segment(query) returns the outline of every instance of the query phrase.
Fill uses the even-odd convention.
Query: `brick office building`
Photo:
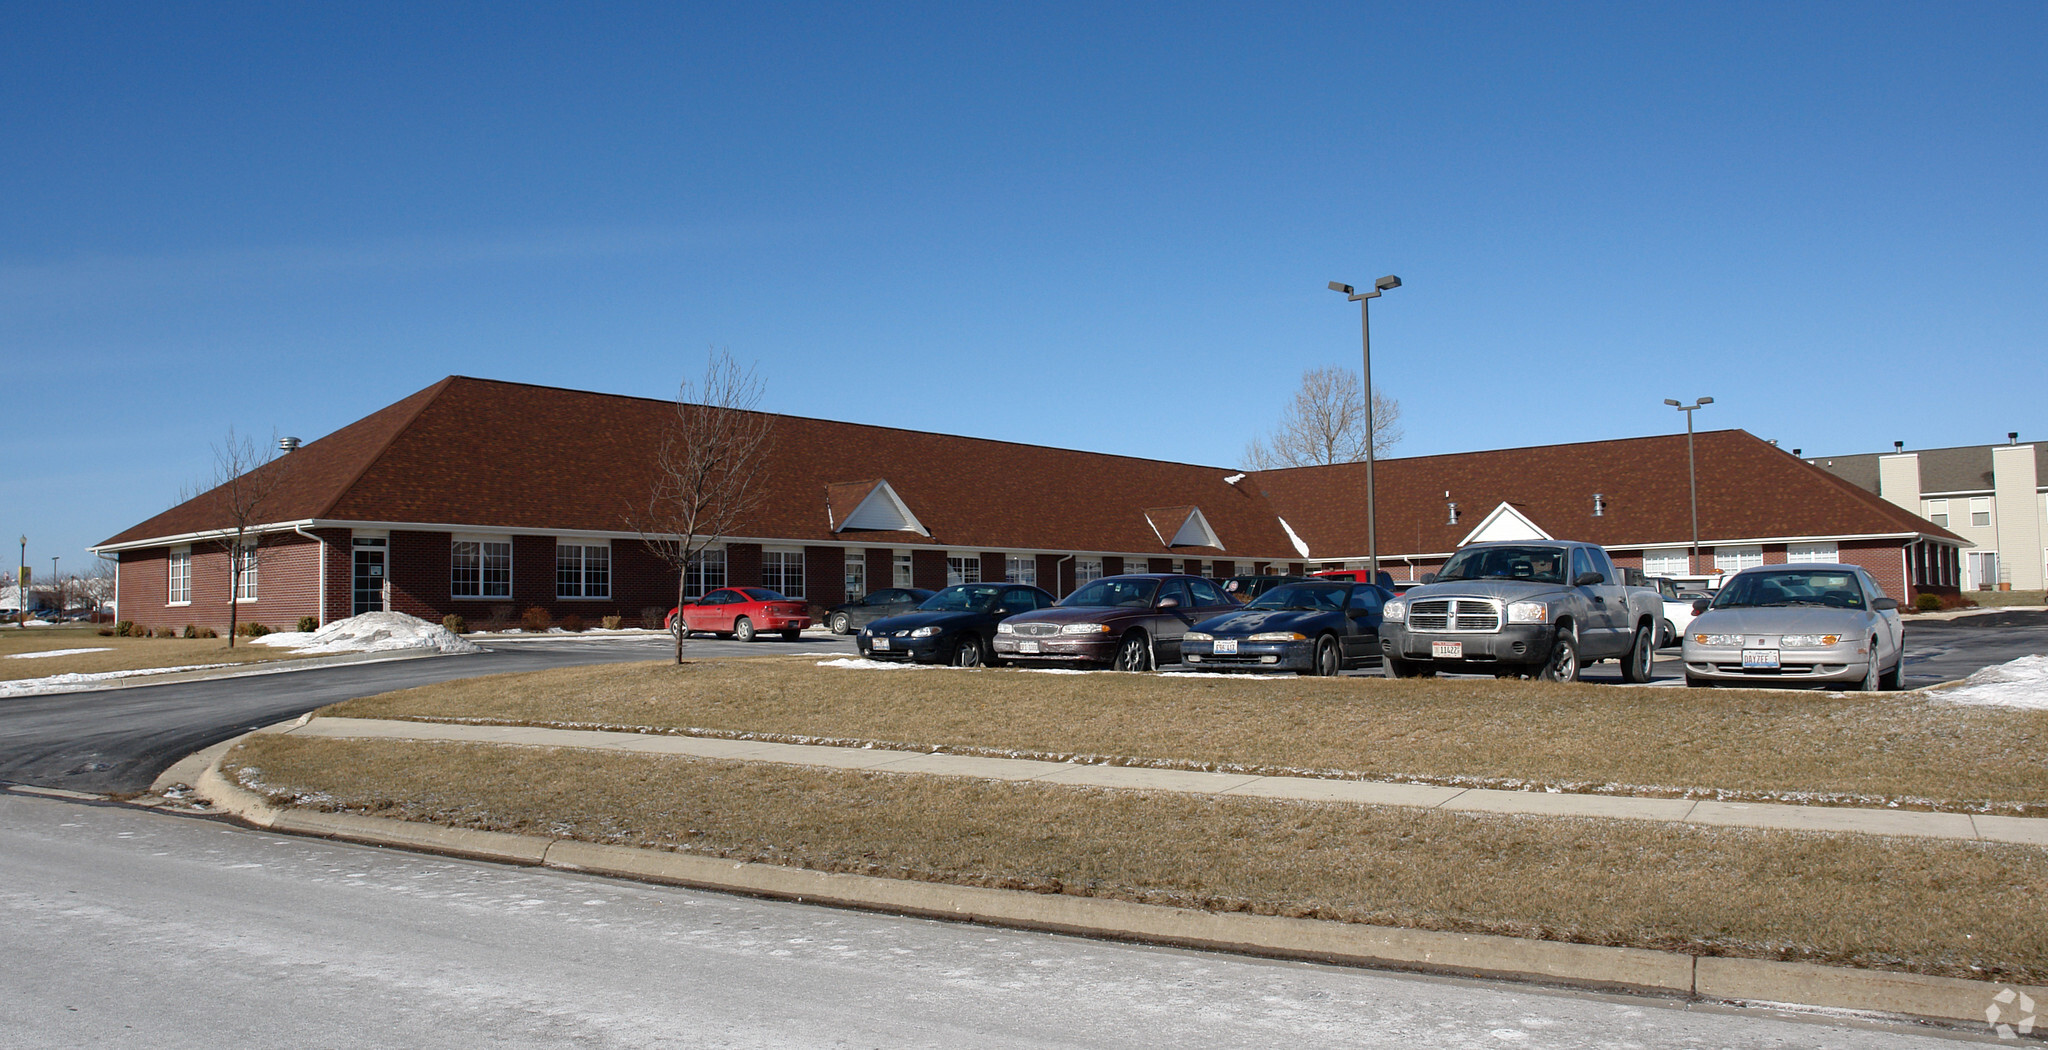
[[[231,586],[243,620],[287,627],[303,615],[323,621],[386,608],[434,619],[455,611],[474,624],[512,619],[536,605],[553,617],[620,615],[633,622],[674,605],[677,579],[634,528],[673,403],[453,376],[261,467],[270,489],[259,544],[230,571],[222,493],[208,492],[109,538],[95,549],[118,559],[120,615],[143,625],[224,624]],[[1252,472],[776,415],[762,501],[746,525],[717,544],[690,588],[763,584],[822,609],[861,592],[894,585],[934,588],[966,580],[1019,579],[1062,594],[1088,579],[1129,571],[1185,571],[1214,577],[1364,564],[1363,464]],[[1657,437],[1380,461],[1376,480],[1379,557],[1396,578],[1429,571],[1472,539],[1546,535],[1602,542],[1625,565],[1682,575],[1691,536],[1684,436]],[[1846,560],[1870,566],[1893,595],[1954,588],[1957,536],[1739,430],[1698,434],[1701,558],[1728,568],[1791,560]]]

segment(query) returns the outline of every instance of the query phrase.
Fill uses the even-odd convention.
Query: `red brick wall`
[[[731,543],[726,546],[727,570],[727,586],[762,586],[762,547],[757,544]]]
[[[1062,562],[1061,556],[1041,554],[1036,556],[1037,586],[1058,597],[1068,593],[1072,588],[1073,559],[1069,558]]]
[[[1229,560],[1216,560],[1213,566],[1215,578],[1224,579],[1238,574],[1236,570],[1236,562]]]
[[[942,589],[946,584],[947,575],[946,556],[943,550],[920,548],[912,550],[912,564],[913,586],[933,590]]]
[[[1172,573],[1172,559],[1162,557],[1160,558],[1150,558],[1147,562],[1147,567],[1136,571],[1156,573]]]
[[[867,548],[865,551],[867,586],[870,593],[878,590],[895,586],[893,574],[893,549],[881,548]]]
[[[226,631],[230,623],[228,554],[215,543],[199,543],[192,548],[192,602],[188,605],[168,606],[168,547],[122,553],[118,568],[121,602],[119,617],[145,626],[181,628],[188,624]],[[257,600],[237,603],[234,618],[238,623],[261,623],[276,630],[294,630],[300,616],[316,615],[318,607],[318,576],[320,543],[289,533],[285,538],[266,536],[257,553]]]
[[[1788,547],[1784,544],[1763,544],[1761,550],[1763,565],[1787,564]]]
[[[1871,573],[1886,595],[1908,604],[1912,598],[1903,575],[1903,544],[1898,541],[1844,541],[1838,544],[1838,556],[1841,563],[1861,566]]]
[[[1007,559],[1005,554],[999,553],[981,552],[980,556],[981,566],[981,579],[985,582],[998,582],[1004,580],[1007,570]]]
[[[452,537],[448,532],[393,531],[389,534],[386,569],[390,610],[437,622],[448,612],[460,613],[473,628],[489,620],[493,606],[499,606],[509,619],[515,619],[521,555],[515,542],[513,597],[451,599]]]
[[[804,547],[806,601],[810,604],[813,620],[820,618],[826,610],[845,601],[845,549],[836,547]]]

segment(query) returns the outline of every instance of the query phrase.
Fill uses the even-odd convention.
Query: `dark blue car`
[[[1050,593],[1031,585],[1003,583],[953,585],[933,594],[914,611],[876,620],[862,628],[856,640],[861,655],[870,659],[950,664],[965,667],[994,666],[993,641],[996,625],[1006,617],[1052,606],[1056,601]]]
[[[1201,621],[1182,638],[1182,662],[1191,669],[1230,671],[1289,671],[1304,675],[1335,676],[1345,669],[1380,665],[1379,634],[1383,606],[1391,593],[1378,585],[1329,578],[1274,586],[1243,608]]]

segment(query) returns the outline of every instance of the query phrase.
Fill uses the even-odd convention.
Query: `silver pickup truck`
[[[1627,586],[1604,549],[1595,544],[1560,540],[1477,542],[1458,551],[1432,581],[1386,603],[1380,637],[1386,667],[1391,677],[1427,676],[1441,671],[1533,676],[1556,681],[1576,681],[1583,665],[1611,658],[1621,661],[1626,682],[1648,682],[1663,617],[1661,594],[1652,588]]]

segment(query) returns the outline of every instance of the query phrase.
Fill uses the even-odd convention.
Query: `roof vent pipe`
[[[1605,506],[1604,495],[1596,492],[1593,496],[1593,516],[1599,517],[1604,515]]]
[[[301,444],[301,439],[295,436],[287,436],[279,439],[278,444],[280,451],[288,453],[297,450]]]
[[[1801,456],[1803,450],[1798,448],[1794,448],[1792,454],[1796,457]]]
[[[1457,524],[1459,515],[1457,502],[1448,502],[1448,524],[1453,525]]]
[[[1903,441],[1895,441],[1894,443],[1895,453],[1902,453],[1903,449]]]
[[[2018,432],[2008,432],[2008,439],[2010,444],[2017,444]]]

